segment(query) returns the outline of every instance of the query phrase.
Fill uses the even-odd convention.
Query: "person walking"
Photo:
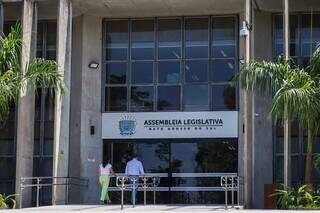
[[[110,165],[110,161],[107,161],[107,163],[99,165],[99,182],[101,186],[101,193],[100,200],[100,204],[104,204],[106,200],[107,203],[111,203],[111,201],[108,194],[108,189],[110,181],[110,175],[115,175],[111,163]]]
[[[138,159],[137,153],[136,155],[135,152],[132,156],[132,160],[128,161],[126,165],[125,172],[126,175],[128,176],[132,176],[131,178],[136,180],[134,182],[133,180],[132,194],[131,192],[132,198],[132,202],[133,206],[136,202],[137,192],[137,187],[136,185],[138,181],[138,177],[145,174],[144,171],[143,165]]]

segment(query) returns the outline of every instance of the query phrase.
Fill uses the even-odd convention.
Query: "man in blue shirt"
[[[143,165],[142,164],[137,158],[137,154],[134,153],[132,156],[132,160],[128,161],[126,165],[125,174],[128,176],[141,176],[145,174],[144,171]],[[132,182],[134,183],[134,184],[132,188],[132,204],[135,204],[136,201],[137,189],[136,185],[138,181],[138,177],[133,177],[131,178],[137,180]]]

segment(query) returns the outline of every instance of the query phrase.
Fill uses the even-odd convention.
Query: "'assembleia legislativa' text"
[[[145,126],[159,126],[166,125],[164,126],[188,125],[223,125],[223,121],[221,118],[217,118],[215,119],[187,119],[179,120],[181,119],[163,120],[145,120],[144,123]]]

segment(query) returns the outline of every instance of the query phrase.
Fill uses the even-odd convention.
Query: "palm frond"
[[[27,71],[24,76],[25,80],[29,82],[33,87],[34,89],[38,88],[42,88],[47,89],[52,91],[53,90],[62,94],[64,93],[64,85],[62,75],[58,73],[58,67],[56,62],[52,60],[48,60],[37,58],[30,63],[30,64],[27,69]]]
[[[0,75],[5,72],[9,70],[13,71],[14,72],[19,72],[20,70],[20,65],[21,51],[22,45],[21,32],[21,27],[19,23],[17,23],[13,28],[12,26],[11,31],[7,37],[3,34],[0,35]]]

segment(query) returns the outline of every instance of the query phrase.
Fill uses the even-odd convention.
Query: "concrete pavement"
[[[45,213],[49,213],[56,212],[54,213],[75,212],[105,212],[120,213],[128,212],[151,213],[160,213],[167,212],[171,213],[176,212],[180,213],[183,212],[185,213],[192,212],[196,213],[217,211],[218,212],[226,212],[230,213],[235,212],[239,213],[252,212],[265,212],[269,213],[278,212],[295,212],[297,211],[274,210],[254,210],[232,209],[224,210],[223,206],[216,206],[210,205],[206,206],[202,205],[149,205],[147,206],[139,205],[134,208],[131,206],[126,205],[123,211],[120,209],[120,205],[63,205],[59,206],[51,206],[35,208],[28,208],[20,210],[12,210],[9,212],[15,212],[19,213],[25,212],[27,213],[32,212]],[[302,212],[320,212],[318,211],[299,211]]]

